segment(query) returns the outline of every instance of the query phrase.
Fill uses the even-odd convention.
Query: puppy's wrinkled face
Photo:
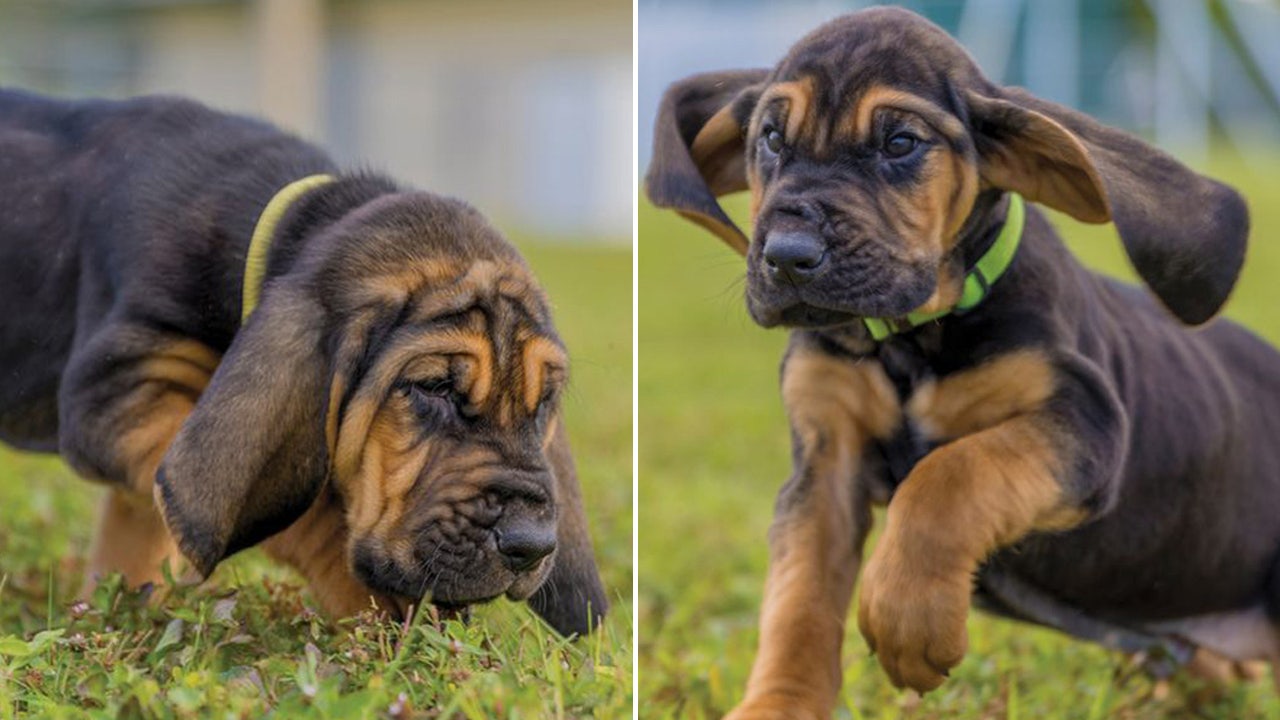
[[[959,298],[964,267],[954,246],[979,190],[975,148],[950,88],[946,57],[958,73],[973,73],[971,63],[948,38],[935,38],[932,26],[881,25],[866,21],[829,24],[798,44],[759,91],[747,125],[745,144],[754,233],[748,252],[747,307],[760,325],[824,326],[840,324],[862,317],[891,317],[948,307]]]
[[[353,308],[340,357],[355,358],[349,373],[336,375],[330,415],[335,456],[334,481],[347,511],[349,561],[356,576],[375,590],[413,600],[426,596],[439,605],[461,606],[505,595],[519,600],[530,596],[549,574],[556,552],[557,490],[547,453],[558,419],[559,398],[567,376],[567,358],[551,324],[545,300],[519,257],[477,220],[475,229],[483,237],[461,238],[465,246],[434,259],[408,258],[406,263],[371,260],[368,280],[356,284],[365,296],[345,299]],[[496,252],[474,252],[487,242]]]

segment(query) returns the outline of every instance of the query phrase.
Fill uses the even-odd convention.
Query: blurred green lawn
[[[546,288],[574,365],[565,407],[601,569],[614,607],[603,629],[571,645],[541,624],[525,605],[501,600],[477,611],[471,624],[425,620],[410,628],[391,627],[367,618],[337,629],[319,620],[291,573],[271,564],[257,551],[249,551],[224,564],[205,587],[176,590],[177,596],[158,606],[105,587],[88,606],[71,606],[101,489],[73,477],[57,460],[0,450],[0,717],[260,717],[270,710],[283,717],[622,718],[632,715],[631,499],[632,438],[631,254],[628,247],[521,243],[521,248]]]
[[[748,319],[742,297],[742,261],[704,230],[642,202],[640,213],[640,399],[639,658],[640,700],[644,718],[714,718],[734,705],[744,688],[756,642],[756,622],[767,558],[766,535],[776,490],[789,473],[788,433],[777,390],[777,373],[786,332],[761,330]],[[1151,699],[1152,685],[1143,677],[1116,678],[1127,674],[1122,657],[1048,631],[972,614],[970,653],[944,686],[920,701],[892,689],[851,622],[845,646],[844,695],[837,718],[1158,718],[1182,716],[1185,710],[1180,692],[1162,701]],[[1254,175],[1239,161],[1214,162],[1208,172],[1238,187],[1248,198],[1253,218],[1251,246],[1243,278],[1226,313],[1280,343],[1280,174]],[[1055,215],[1077,255],[1093,267],[1133,278],[1112,226],[1085,226]],[[1210,716],[1225,718],[1280,717],[1280,704],[1268,682],[1238,687]],[[1280,167],[1279,149],[1259,158],[1252,167]],[[731,213],[744,218],[743,203],[733,199]]]

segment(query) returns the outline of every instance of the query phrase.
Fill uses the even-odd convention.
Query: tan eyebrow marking
[[[806,132],[812,132],[813,153],[821,154],[826,142],[826,129],[816,122],[810,113],[814,88],[813,77],[805,77],[798,80],[783,82],[766,88],[756,106],[764,108],[768,103],[780,100],[787,103],[787,120],[784,129],[784,136],[788,143],[797,143]],[[763,200],[763,189],[756,163],[747,165],[748,188],[751,192],[749,215],[753,224]],[[760,132],[761,115],[755,115],[747,132],[747,138],[756,138]]]
[[[851,121],[846,128],[854,141],[869,138],[872,128],[872,121],[875,111],[882,108],[898,109],[918,115],[941,133],[951,139],[961,137],[964,133],[964,128],[958,119],[931,101],[911,93],[881,85],[877,85],[866,91],[858,101],[852,114]]]
[[[526,410],[530,412],[535,410],[542,396],[549,368],[562,369],[567,366],[567,356],[561,347],[546,337],[536,336],[527,341],[523,347],[523,399]]]
[[[757,104],[758,107],[766,107],[769,103],[781,100],[787,103],[786,124],[783,129],[785,139],[790,143],[796,143],[803,134],[815,130],[811,111],[814,83],[812,78],[806,77],[799,80],[783,82],[771,86],[765,90]],[[753,126],[748,134],[752,137],[759,133],[759,126]],[[813,141],[815,145],[822,145],[823,139],[815,134]]]
[[[445,330],[418,337],[406,350],[415,354],[440,355],[452,357],[451,365],[460,371],[459,379],[466,387],[468,402],[477,407],[484,403],[492,392],[494,371],[493,349],[489,338],[480,333],[457,330]]]
[[[793,142],[797,141],[802,133],[811,122],[810,114],[813,80],[807,79],[778,84],[771,88],[772,93],[766,93],[766,99],[772,99],[769,95],[776,95],[786,99],[788,103],[787,120],[785,131],[787,140]]]

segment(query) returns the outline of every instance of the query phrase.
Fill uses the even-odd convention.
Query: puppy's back
[[[183,98],[156,96],[119,100],[61,100],[17,90],[0,88],[0,373],[17,380],[0,385],[0,440],[31,449],[53,449],[57,428],[56,395],[60,376],[76,336],[82,344],[112,309],[121,310],[121,294],[136,293],[152,310],[191,306],[190,298],[204,299],[195,306],[208,308],[210,299],[238,299],[244,250],[261,209],[280,187],[303,176],[335,169],[321,150],[263,121],[217,111]],[[234,308],[216,308],[202,327],[220,339],[234,333]],[[163,326],[173,318],[150,318]]]

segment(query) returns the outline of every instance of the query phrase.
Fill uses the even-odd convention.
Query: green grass
[[[742,262],[709,234],[673,215],[642,204],[640,215],[640,501],[639,694],[645,718],[715,718],[741,698],[756,645],[756,623],[767,559],[766,535],[775,493],[790,471],[788,432],[777,390],[777,373],[786,332],[761,330],[750,322],[742,302]],[[972,614],[969,624],[972,647],[944,687],[920,700],[892,689],[851,622],[844,650],[844,689],[837,718],[1159,718],[1180,716],[1186,710],[1181,692],[1156,700],[1150,681],[1130,675],[1121,656],[1049,631]],[[1253,213],[1252,245],[1245,274],[1226,312],[1280,343],[1280,178],[1251,175],[1237,162],[1217,163],[1210,171],[1245,191]],[[1132,278],[1112,226],[1086,227],[1057,218],[1079,256],[1095,267]],[[1209,715],[1222,718],[1280,717],[1280,703],[1268,682],[1237,687]],[[734,211],[741,218],[743,205],[735,201]]]
[[[629,718],[632,706],[631,497],[631,261],[628,249],[524,244],[523,249],[555,304],[559,328],[574,357],[573,381],[565,405],[601,568],[614,607],[604,626],[590,637],[569,644],[543,625],[525,605],[502,600],[477,610],[469,625],[423,613],[412,626],[401,627],[366,617],[333,625],[321,619],[296,577],[251,550],[222,565],[209,582],[197,588],[177,588],[162,602],[150,602],[113,584],[102,585],[87,603],[74,602],[100,489],[76,478],[56,460],[0,450],[0,719],[22,716],[69,718],[305,717],[322,718]]]

